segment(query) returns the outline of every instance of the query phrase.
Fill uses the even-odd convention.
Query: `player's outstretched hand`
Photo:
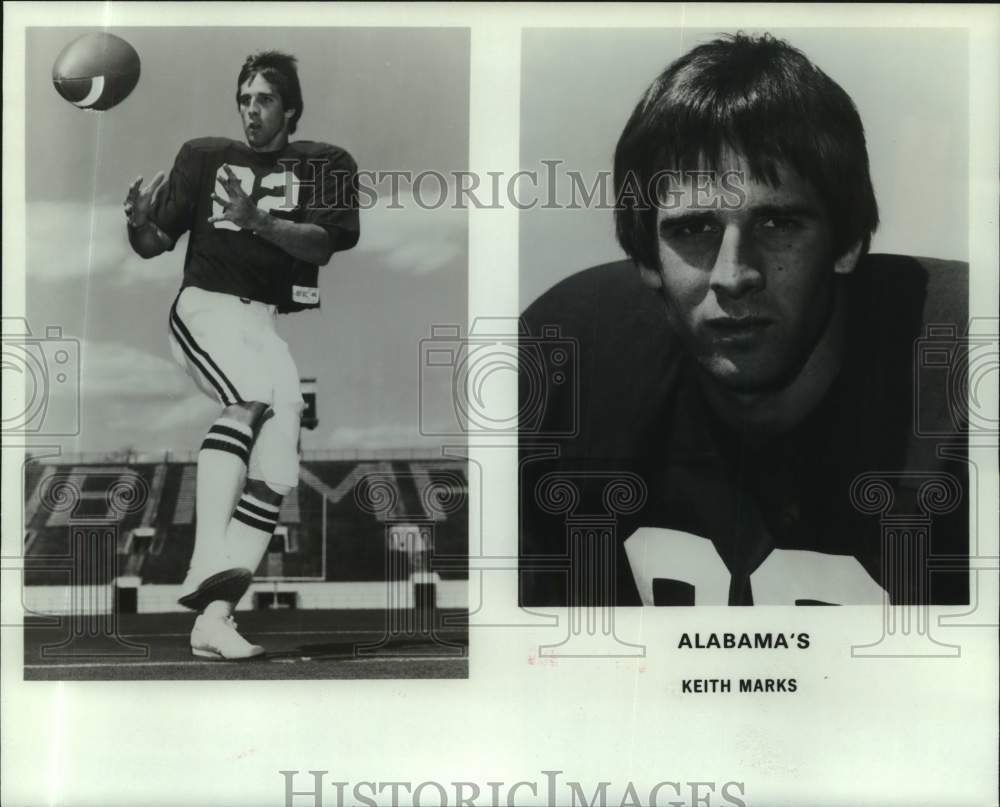
[[[217,180],[229,198],[225,199],[217,193],[212,193],[212,199],[222,207],[222,214],[210,217],[207,222],[214,223],[221,221],[229,221],[243,229],[255,229],[260,213],[255,203],[244,190],[240,181],[228,165],[221,166],[226,174],[225,178],[219,176]]]
[[[143,177],[139,176],[129,188],[124,203],[125,214],[131,227],[143,227],[148,220],[150,209],[156,204],[165,186],[165,172],[159,171],[147,187],[142,188]]]

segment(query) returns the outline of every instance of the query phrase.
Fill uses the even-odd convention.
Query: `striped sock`
[[[206,571],[206,575],[219,571],[225,566],[225,532],[237,497],[244,484],[248,461],[253,442],[253,433],[250,427],[232,419],[223,417],[217,420],[208,431],[199,451],[196,496],[196,529],[195,546],[190,567],[197,572]]]
[[[201,446],[201,451],[212,450],[228,453],[238,458],[243,467],[247,465],[253,443],[253,432],[250,426],[222,416],[210,428]]]
[[[226,540],[230,565],[234,567],[243,567],[255,572],[265,553],[278,521],[280,505],[265,502],[248,492],[244,492],[237,505],[226,531]]]

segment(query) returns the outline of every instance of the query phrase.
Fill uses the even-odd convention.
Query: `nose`
[[[724,231],[711,273],[710,285],[717,295],[732,298],[737,298],[764,288],[765,278],[758,266],[751,243],[751,239],[743,234],[736,223],[731,223]]]

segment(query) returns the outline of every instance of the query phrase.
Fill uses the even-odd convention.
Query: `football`
[[[136,86],[140,75],[140,60],[137,52],[128,42],[117,36],[102,32],[96,32],[83,35],[69,43],[61,52],[53,65],[52,78],[56,90],[66,100],[78,107],[90,111],[102,111],[110,109],[125,99]]]

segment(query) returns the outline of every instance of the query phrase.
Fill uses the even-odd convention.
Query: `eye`
[[[667,226],[664,231],[664,235],[668,238],[685,239],[690,239],[715,235],[718,230],[718,226],[712,221],[705,220],[701,221],[696,221],[680,222],[676,224]]]
[[[760,228],[771,232],[784,233],[792,232],[800,228],[799,222],[793,218],[775,217],[771,217],[761,222]]]

